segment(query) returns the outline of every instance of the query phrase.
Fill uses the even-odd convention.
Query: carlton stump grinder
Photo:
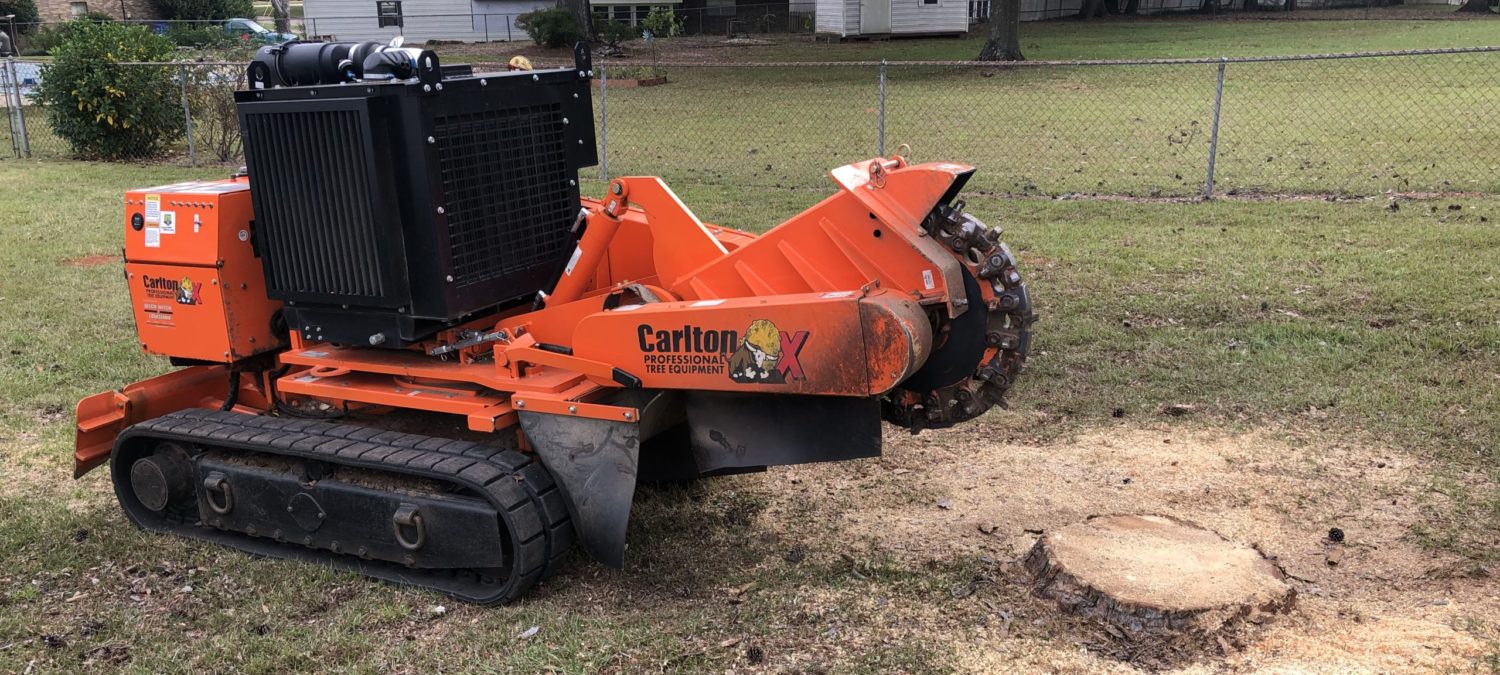
[[[76,411],[75,477],[108,462],[117,499],[128,518],[142,528],[215,542],[252,553],[332,565],[482,603],[512,601],[555,570],[575,541],[600,562],[620,567],[636,483],[762,470],[769,466],[878,456],[882,420],[914,432],[960,424],[1001,403],[1027,358],[1033,314],[1013,253],[956,199],[973,167],[879,157],[831,170],[835,193],[761,236],[700,221],[658,177],[616,177],[599,200],[579,196],[579,170],[597,163],[588,51],[576,49],[573,68],[492,73],[441,64],[433,52],[369,43],[299,43],[263,48],[248,68],[249,88],[236,94],[247,168],[229,180],[182,183],[129,192],[125,197],[125,272],[142,352],[169,357],[175,371],[81,400]]]

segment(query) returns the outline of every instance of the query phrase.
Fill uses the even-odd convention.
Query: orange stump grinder
[[[603,199],[580,198],[578,170],[596,164],[588,53],[578,49],[573,68],[490,74],[441,64],[432,52],[366,43],[294,43],[262,49],[248,69],[250,88],[236,94],[247,169],[230,180],[182,183],[129,192],[125,199],[126,273],[142,351],[170,357],[174,371],[87,398],[77,404],[76,476],[109,462],[117,499],[129,519],[145,529],[212,541],[259,554],[330,564],[478,602],[506,602],[553,571],[575,540],[598,561],[619,567],[637,480],[672,480],[879,455],[882,420],[915,432],[970,421],[1003,400],[1026,360],[1033,314],[1012,252],[955,197],[975,169],[966,165],[876,158],[832,170],[835,193],[761,236],[701,222],[658,177],[620,177],[608,183]]]

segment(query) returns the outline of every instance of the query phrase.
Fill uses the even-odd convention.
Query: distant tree
[[[33,0],[0,0],[0,16],[14,15],[14,23],[16,32],[23,34],[31,34],[38,28],[39,22],[38,8]],[[10,25],[0,26],[0,30],[8,30]]]
[[[987,38],[979,54],[976,58],[980,61],[1017,61],[1024,60],[1019,43],[1020,7],[1021,0],[993,0]]]
[[[271,0],[272,17],[276,31],[284,33],[290,32],[290,0]]]
[[[591,41],[593,34],[594,23],[592,19],[591,8],[589,0],[557,0],[557,7],[567,9],[573,14],[574,18],[581,30],[585,32],[584,38]]]

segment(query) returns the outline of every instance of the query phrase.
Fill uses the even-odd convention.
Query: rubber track
[[[475,570],[470,574],[448,570],[426,570],[355,558],[196,525],[175,525],[159,517],[157,527],[132,513],[131,517],[144,527],[215,541],[269,556],[323,560],[390,581],[435,589],[471,602],[500,603],[515,599],[538,581],[554,572],[575,538],[564,499],[548,472],[529,456],[512,449],[465,441],[313,420],[253,415],[191,408],[136,424],[120,435],[115,451],[146,438],[292,457],[432,479],[462,486],[489,500],[512,527],[511,538],[518,543],[510,579],[486,583],[481,580],[485,570]]]

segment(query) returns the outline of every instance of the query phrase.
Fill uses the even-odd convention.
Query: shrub
[[[623,43],[639,36],[637,30],[628,24],[613,20],[596,18],[594,22],[594,30],[600,42],[613,50],[619,50]]]
[[[29,35],[36,31],[40,20],[38,10],[34,0],[0,0],[0,16],[14,15],[15,28],[18,33]],[[9,26],[0,26],[0,30],[7,30]]]
[[[252,0],[151,0],[153,4],[163,19],[182,21],[220,21],[231,18],[244,17],[253,18],[256,14]]]
[[[582,39],[582,32],[572,12],[565,8],[556,7],[536,10],[517,16],[514,23],[527,33],[536,44],[548,47],[560,47],[572,45]]]
[[[231,66],[212,66],[190,69],[188,73],[188,87],[187,96],[192,115],[194,140],[200,154],[206,152],[220,162],[238,161],[242,154],[242,143],[234,96],[243,79],[243,69]]]
[[[172,23],[164,35],[179,47],[189,47],[203,49],[222,49],[236,46],[240,41],[226,34],[222,25],[218,24],[192,24]]]
[[[88,159],[117,160],[161,155],[180,136],[182,128],[179,87],[171,67],[120,66],[120,62],[166,61],[175,50],[171,40],[152,34],[146,27],[114,23],[72,21],[62,42],[53,52],[54,61],[44,69],[37,96],[45,107],[53,131],[67,142],[76,156]]]
[[[650,32],[654,38],[658,39],[674,37],[683,33],[684,29],[682,19],[670,8],[663,6],[657,6],[652,8],[648,14],[641,22],[641,27]]]

